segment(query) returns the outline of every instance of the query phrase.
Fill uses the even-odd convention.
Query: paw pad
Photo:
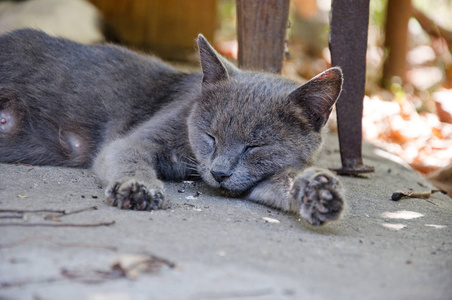
[[[294,182],[294,185],[291,191],[292,196],[300,203],[300,216],[310,224],[318,226],[330,221],[338,219],[343,209],[344,201],[343,197],[341,194],[341,188],[339,180],[332,174],[325,170],[308,169],[297,177]]]
[[[163,208],[165,200],[163,192],[160,188],[151,188],[142,183],[137,181],[134,179],[125,179],[119,181],[114,184],[106,191],[107,199],[110,205],[118,207],[122,209],[139,210],[154,210]]]

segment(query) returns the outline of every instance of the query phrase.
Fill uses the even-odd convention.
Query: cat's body
[[[210,185],[227,191],[231,194],[299,214],[311,224],[319,225],[339,217],[343,204],[339,181],[328,171],[310,168],[322,143],[321,131],[340,92],[342,80],[340,69],[334,68],[321,74],[303,86],[278,76],[264,73],[240,71],[217,54],[201,35],[198,39],[202,73],[182,73],[153,57],[141,55],[116,46],[88,46],[50,37],[43,33],[31,30],[21,30],[0,37],[0,153],[0,162],[92,167],[107,187],[106,194],[111,204],[124,208],[143,210],[164,207],[164,186],[161,180],[180,180],[199,176]]]

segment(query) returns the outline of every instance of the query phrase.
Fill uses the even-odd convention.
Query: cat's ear
[[[289,96],[290,99],[300,104],[307,116],[314,126],[316,130],[320,130],[326,123],[332,110],[334,105],[339,97],[342,89],[343,76],[342,71],[339,67],[335,67],[329,69],[318,75],[294,91]]]
[[[202,34],[199,34],[197,41],[203,75],[203,82],[208,84],[215,83],[219,81],[228,79],[232,75],[239,70],[234,66],[234,65],[218,54],[208,42]]]

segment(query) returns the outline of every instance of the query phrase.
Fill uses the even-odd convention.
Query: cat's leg
[[[123,209],[142,210],[151,210],[165,208],[164,183],[157,178],[155,167],[155,147],[148,141],[138,139],[134,136],[127,136],[123,138],[115,140],[105,146],[96,158],[93,167],[94,171],[106,187],[105,193],[109,204]]]
[[[287,211],[296,213],[309,223],[316,226],[325,224],[327,222],[339,219],[344,206],[343,190],[340,182],[337,177],[327,170],[319,168],[311,167],[301,172],[297,172],[292,170],[286,170],[258,184],[249,194],[247,199]]]

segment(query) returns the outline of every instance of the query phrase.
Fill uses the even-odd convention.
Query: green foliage
[[[230,38],[236,35],[236,0],[220,0],[218,3],[218,14],[220,22],[220,27],[221,33],[224,37],[228,37]]]
[[[370,22],[375,25],[380,27],[384,26],[386,10],[388,0],[371,0],[370,3]]]

